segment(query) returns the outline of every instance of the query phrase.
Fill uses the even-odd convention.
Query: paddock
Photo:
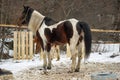
[[[120,80],[120,0],[0,0],[0,80]],[[58,47],[60,49],[54,49]],[[58,46],[55,45],[60,45]]]
[[[84,63],[84,61],[82,61],[81,66],[80,72],[71,73],[67,72],[69,71],[69,67],[71,63],[71,62],[70,58],[66,58],[66,56],[63,51],[61,54],[61,58],[60,61],[56,61],[56,59],[53,59],[52,63],[53,61],[52,69],[47,71],[49,72],[45,74],[44,74],[42,66],[42,60],[40,60],[38,55],[34,56],[35,57],[31,60],[25,60],[13,61],[7,60],[4,62],[2,62],[0,68],[6,68],[6,69],[11,71],[13,73],[15,80],[24,80],[22,79],[29,80],[39,80],[39,79],[43,80],[47,80],[49,79],[54,80],[58,79],[56,80],[72,80],[70,79],[77,80],[81,79],[84,80],[91,80],[91,75],[94,73],[99,73],[110,72],[116,74],[118,79],[120,79],[120,71],[119,66],[120,68],[120,61],[119,63],[120,59],[119,61],[120,56],[117,56],[113,58],[110,58],[110,56],[114,53],[109,52],[105,53],[102,53],[100,56],[99,52],[93,53],[93,55],[91,55],[89,59],[90,59],[88,63]],[[109,61],[105,61],[106,58]],[[4,67],[7,66],[10,65],[12,65],[8,67]],[[21,68],[16,68],[18,66]],[[93,57],[96,55],[96,58]],[[118,60],[118,62],[114,61],[117,60]]]
[[[91,76],[93,73],[110,72],[116,74],[118,79],[120,79],[120,68],[119,70],[120,64],[119,60],[120,56],[120,44],[118,43],[104,42],[100,42],[96,43],[96,41],[92,41],[94,42],[91,44],[95,46],[92,46],[92,53],[87,63],[84,63],[84,60],[82,61],[81,66],[80,72],[74,73],[69,73],[69,68],[71,63],[70,56],[68,53],[67,56],[65,51],[60,51],[60,61],[56,61],[56,59],[53,59],[52,69],[47,72],[49,73],[45,74],[43,73],[42,66],[42,60],[40,60],[40,56],[39,54],[33,55],[35,54],[30,55],[33,57],[29,58],[31,57],[26,58],[22,58],[22,56],[26,56],[26,54],[22,54],[18,55],[18,58],[7,60],[2,60],[4,61],[0,62],[1,66],[0,67],[1,69],[4,68],[11,71],[13,73],[14,77],[15,80],[23,80],[21,79],[30,80],[37,80],[41,79],[42,80],[46,80],[50,79],[54,80],[58,79],[56,80],[91,80]],[[94,32],[107,33],[105,32],[112,33],[110,32],[114,33],[116,32],[118,33],[120,31],[110,30],[105,30],[95,29],[91,29],[93,33]],[[22,43],[24,44],[24,42],[19,42],[19,40],[15,40],[17,41],[15,43],[17,42],[20,43],[17,45],[18,49],[20,46],[18,45],[21,44],[22,47]],[[16,34],[19,33],[15,31],[14,33],[15,33],[13,37],[16,39]],[[21,69],[14,69],[14,67],[18,67],[17,66],[21,67]],[[6,63],[9,65],[11,65],[11,67],[4,67],[7,66]],[[22,50],[22,48],[20,48],[20,51],[24,53]],[[20,39],[19,37],[21,36],[17,35],[18,36],[17,39]],[[14,48],[15,52],[17,50]],[[15,47],[16,45],[14,44],[14,46]],[[26,50],[27,48],[27,47],[25,48]],[[96,56],[96,58],[93,57]],[[25,42],[25,44],[24,47],[26,44]],[[117,60],[118,62],[115,61]],[[22,32],[21,34],[23,34]],[[31,32],[30,34],[32,34]],[[28,44],[26,45],[28,46]],[[28,50],[30,50],[29,48]],[[5,28],[5,25],[4,26]],[[26,40],[26,37],[25,38]]]

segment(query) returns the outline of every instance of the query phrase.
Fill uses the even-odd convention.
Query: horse
[[[82,22],[74,18],[64,20],[60,21],[56,21],[49,17],[42,15],[41,13],[34,9],[28,6],[24,6],[23,5],[24,9],[21,14],[21,15],[18,19],[18,23],[17,21],[18,26],[27,25],[28,27],[32,32],[33,32],[34,36],[37,31],[39,35],[39,40],[44,53],[43,56],[43,67],[46,72],[47,69],[51,69],[51,60],[50,51],[52,46],[55,45],[63,45],[68,43],[70,47],[70,50],[72,59],[71,68],[69,72],[79,72],[80,66],[80,64],[82,57],[81,57],[83,54],[85,59],[89,58],[89,56],[91,52],[91,44],[92,40],[90,27],[89,26],[86,22]],[[76,53],[75,51],[77,48],[78,52]],[[77,58],[78,56],[78,60]]]

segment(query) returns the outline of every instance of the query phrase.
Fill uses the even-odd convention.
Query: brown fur
[[[41,45],[37,36],[35,36],[33,43],[34,41],[34,45],[36,42],[36,47],[35,52],[36,54],[40,52],[41,48],[41,46],[39,45]]]
[[[70,39],[73,35],[73,29],[71,28],[73,28],[71,23],[68,21],[66,21],[62,23],[57,26],[57,28],[53,28],[53,29],[51,32],[49,28],[46,28],[45,31],[45,35],[47,39],[48,43],[52,43],[52,45],[56,44],[59,45],[67,43],[69,43]],[[68,29],[68,27],[69,27],[69,28]]]

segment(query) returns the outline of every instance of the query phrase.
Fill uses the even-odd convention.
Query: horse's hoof
[[[78,68],[74,70],[76,71],[74,72],[79,72],[79,68]]]
[[[59,58],[55,61],[59,61],[61,59]]]
[[[40,68],[39,70],[44,70]]]
[[[44,70],[43,73],[44,74],[48,75],[48,74],[47,70]]]
[[[71,70],[69,70],[68,73],[73,73],[73,71]]]
[[[43,69],[46,70],[47,70],[46,66],[43,66]]]
[[[50,70],[51,68],[51,66],[48,66],[47,69]]]

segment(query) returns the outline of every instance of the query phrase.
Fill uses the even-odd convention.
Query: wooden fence
[[[19,59],[17,60],[22,59],[31,59],[33,56],[33,33],[29,31],[30,32],[20,31],[15,31],[14,34],[14,59]]]
[[[16,25],[10,24],[0,24],[0,27],[10,28],[14,28],[27,29],[27,26],[22,26],[20,27]],[[91,29],[92,32],[107,32],[112,33],[112,32],[116,33],[120,33],[120,30],[109,30],[97,29]]]
[[[31,59],[33,56],[33,50],[34,52],[33,47],[33,36],[32,32],[24,32],[26,31],[22,32],[16,31],[14,33],[14,59]],[[106,32],[111,33],[120,33],[120,30],[110,30],[96,29],[91,29],[92,32],[101,32],[101,33],[105,32],[106,34]],[[0,27],[11,28],[28,29],[26,28],[28,27],[24,26],[20,27],[16,25],[12,25],[0,24]],[[69,57],[69,54],[68,55]]]

